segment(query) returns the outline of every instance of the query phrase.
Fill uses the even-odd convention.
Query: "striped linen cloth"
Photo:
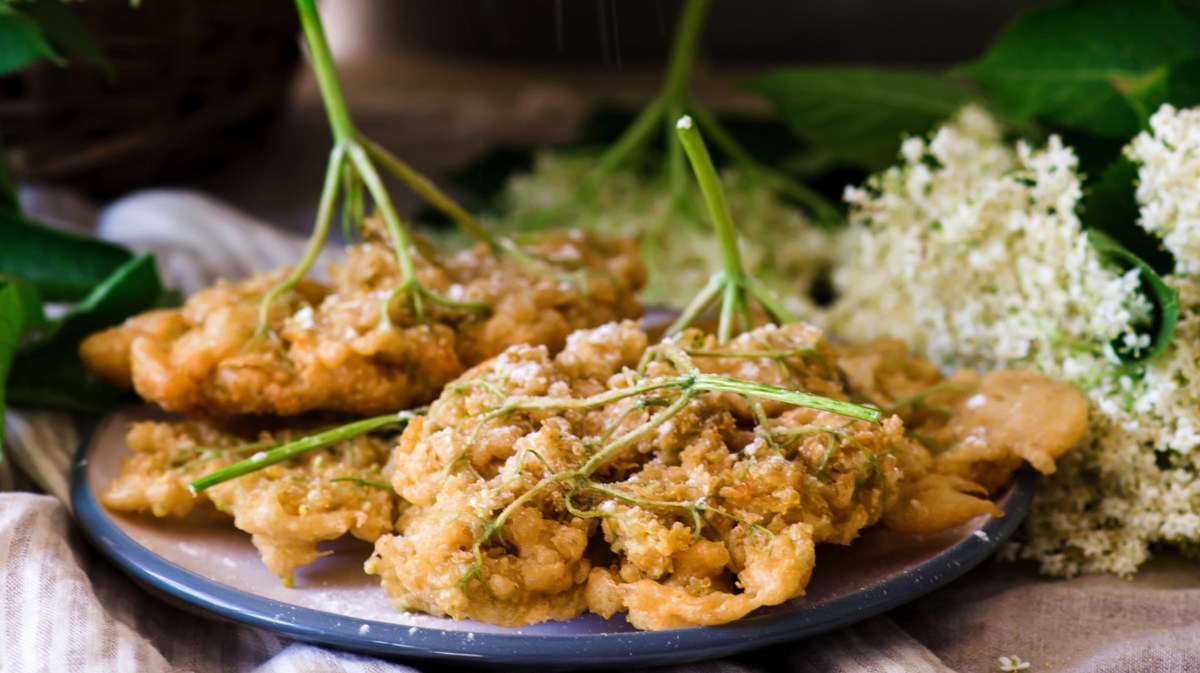
[[[265,673],[303,671],[379,673],[446,670],[426,664],[414,666],[298,643],[261,630],[191,615],[152,598],[82,543],[72,524],[67,505],[67,469],[81,435],[70,416],[57,412],[23,411],[6,415],[6,461],[0,465],[0,484],[5,490],[20,487],[24,478],[32,479],[46,495],[14,491],[0,493],[0,673],[118,673],[259,671]],[[154,191],[131,196],[102,212],[97,229],[99,235],[140,252],[155,252],[166,284],[189,294],[220,277],[236,279],[257,270],[292,263],[298,256],[304,241],[272,229],[227,206],[191,192]],[[661,670],[694,673],[756,673],[780,669],[826,673],[951,673],[933,653],[884,616],[791,646],[730,660],[704,662]]]

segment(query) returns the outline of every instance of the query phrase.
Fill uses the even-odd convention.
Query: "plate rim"
[[[749,616],[724,625],[660,631],[576,634],[547,634],[472,632],[384,622],[347,616],[287,603],[243,591],[185,569],[146,548],[119,528],[88,485],[87,469],[98,431],[126,408],[97,420],[84,431],[70,469],[70,498],[74,516],[86,541],[160,601],[175,600],[214,616],[277,633],[296,640],[385,658],[485,667],[570,668],[574,669],[675,664],[720,657],[819,635],[886,612],[952,582],[996,553],[1019,528],[1028,514],[1039,476],[1027,467],[1017,472],[1005,496],[1005,517],[990,517],[979,529],[915,567],[858,590],[805,609]]]

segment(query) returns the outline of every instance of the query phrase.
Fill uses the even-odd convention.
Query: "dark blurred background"
[[[343,44],[353,52],[402,49],[440,56],[535,62],[550,60],[581,65],[619,67],[662,61],[682,0],[419,0],[340,0],[326,3],[327,11],[348,29]],[[779,62],[865,62],[934,67],[972,58],[1017,11],[1040,3],[1036,0],[1003,0],[984,2],[957,0],[837,0],[832,2],[764,0],[715,0],[702,48],[709,59],[726,64],[757,64]]]
[[[89,0],[70,5],[82,14],[116,68],[113,78],[87,63],[74,62],[67,69],[44,63],[0,82],[0,134],[18,173],[29,183],[69,187],[100,204],[142,187],[179,186],[210,192],[263,219],[300,231],[310,226],[330,139],[313,78],[299,56],[293,0],[156,0],[131,9],[129,0]],[[420,169],[437,176],[468,163],[496,146],[564,142],[574,137],[590,110],[602,105],[637,107],[656,94],[682,0],[326,0],[320,4],[351,107],[360,128]],[[714,0],[692,84],[695,95],[721,114],[765,115],[767,105],[740,88],[740,83],[772,66],[800,63],[852,63],[937,69],[977,56],[1007,21],[1036,0],[841,0],[826,2],[763,0]],[[417,201],[400,191],[397,205],[411,214]]]

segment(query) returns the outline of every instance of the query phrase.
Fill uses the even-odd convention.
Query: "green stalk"
[[[499,247],[493,236],[479,222],[475,217],[450,198],[425,176],[378,144],[363,137],[360,142],[364,147],[369,157],[395,176],[426,202],[445,215],[467,234],[494,247]]]
[[[303,34],[309,49],[310,58],[336,144],[351,141],[355,136],[355,130],[336,71],[316,5],[316,0],[296,0],[296,6],[299,14]]]
[[[402,286],[416,281],[415,266],[411,252],[411,242],[406,229],[395,209],[388,192],[378,172],[368,157],[366,152],[359,144],[352,144],[349,149],[349,158],[358,171],[368,192],[375,202],[377,209],[383,217],[391,239],[393,249],[400,267]]]
[[[881,416],[881,412],[869,407],[770,385],[751,382],[713,374],[690,372],[684,375],[652,378],[625,388],[619,388],[583,398],[567,397],[512,397],[503,405],[487,413],[487,417],[497,417],[517,411],[562,410],[584,410],[602,406],[638,395],[659,390],[680,390],[686,395],[699,391],[731,392],[757,398],[772,400],[834,413],[875,423]]]
[[[694,387],[698,390],[729,392],[755,398],[771,400],[793,405],[825,411],[877,424],[883,415],[879,410],[852,403],[803,392],[712,374],[695,375]]]
[[[740,285],[745,275],[736,233],[728,205],[723,193],[719,177],[703,139],[692,121],[691,117],[685,116],[680,118],[676,124],[676,132],[691,164],[706,203],[720,242],[724,272],[728,281]]]
[[[720,296],[724,283],[723,274],[719,273],[711,276],[708,282],[681,313],[664,334],[668,337],[677,335],[693,324],[698,317]]]
[[[370,418],[354,422],[283,444],[271,450],[258,453],[247,459],[203,476],[189,484],[189,491],[196,494],[216,485],[291,459],[313,450],[327,447],[392,425],[405,424],[417,415],[424,414],[423,410],[407,411]]]
[[[284,280],[274,286],[264,295],[260,308],[258,336],[269,329],[269,320],[270,308],[277,299],[300,282],[309,271],[319,256],[331,228],[345,154],[343,146],[336,146],[331,153],[327,168],[315,225],[307,243],[301,259]]]
[[[687,89],[696,56],[699,40],[703,33],[704,24],[712,0],[689,0],[685,5],[677,28],[665,81],[663,97],[669,107],[684,107]],[[683,109],[672,111],[672,118],[678,115]]]
[[[716,146],[747,173],[760,176],[770,187],[809,208],[818,221],[827,224],[835,224],[841,220],[841,216],[837,208],[821,194],[758,161],[748,152],[712,113],[702,106],[692,102],[687,108],[687,113],[694,117],[703,132],[713,139]]]
[[[718,343],[725,344],[732,338],[735,319],[740,319],[743,331],[753,328],[748,299],[753,298],[768,312],[772,319],[784,323],[795,322],[796,318],[761,282],[746,272],[740,253],[737,235],[720,180],[701,134],[689,116],[683,116],[676,123],[677,136],[691,164],[717,234],[722,254],[723,271],[715,276],[668,332],[668,337],[677,334],[688,325],[711,300],[710,296],[720,295],[722,299],[718,328]]]

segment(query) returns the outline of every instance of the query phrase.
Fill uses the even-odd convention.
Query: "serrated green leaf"
[[[132,255],[121,247],[92,238],[44,226],[28,220],[15,213],[0,210],[0,273],[22,277],[34,283],[46,301],[77,301],[83,298],[117,269],[131,259]]]
[[[960,69],[975,79],[1017,119],[1041,118],[1062,126],[1104,136],[1127,139],[1138,130],[1138,113],[1126,94],[1130,88],[1154,89],[1157,70],[1200,53],[1200,26],[1187,8],[1169,0],[1069,0],[1026,11],[1009,25],[981,59]]]
[[[99,45],[71,7],[61,0],[33,0],[22,5],[22,10],[30,17],[38,22],[45,36],[53,47],[60,52],[77,54],[80,58],[97,66],[110,78],[116,76],[112,65],[106,57]]]
[[[56,52],[42,29],[36,21],[21,10],[8,3],[0,3],[0,76],[10,74],[41,58],[46,58],[60,65],[65,63],[61,56]]]
[[[1120,342],[1112,345],[1125,364],[1135,366],[1143,365],[1157,358],[1167,349],[1174,334],[1179,315],[1178,291],[1168,286],[1159,274],[1147,263],[1102,232],[1093,230],[1088,232],[1089,240],[1104,261],[1123,270],[1138,268],[1143,291],[1154,306],[1154,319],[1148,329],[1150,336],[1150,348],[1138,353],[1130,353]]]
[[[785,68],[769,72],[750,82],[748,88],[768,99],[778,114],[798,137],[842,163],[870,171],[878,170],[894,163],[902,135],[922,135],[976,97],[965,87],[939,77],[912,71],[841,67],[814,67],[810,68]]]

